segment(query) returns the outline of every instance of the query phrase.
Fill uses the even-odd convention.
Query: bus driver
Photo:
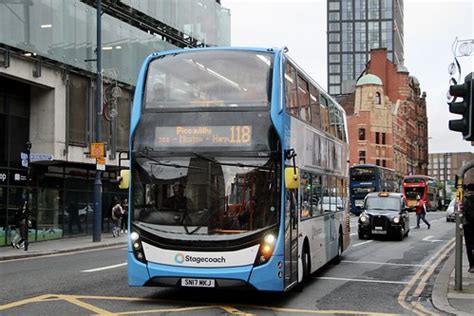
[[[177,182],[173,185],[173,193],[174,195],[165,200],[163,205],[168,208],[175,210],[186,209],[193,209],[193,203],[191,199],[187,198],[184,194],[185,185],[181,183]]]

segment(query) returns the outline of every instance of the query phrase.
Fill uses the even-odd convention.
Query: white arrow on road
[[[428,236],[422,239],[423,241],[434,242],[442,242],[445,240],[440,240],[432,239],[434,240],[430,239],[434,237],[435,236]]]

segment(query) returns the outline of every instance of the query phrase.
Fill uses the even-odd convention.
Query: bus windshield
[[[375,180],[375,169],[370,167],[359,167],[355,168],[351,168],[351,180],[354,181],[370,181]]]
[[[134,224],[159,236],[177,240],[228,240],[241,237],[271,226],[277,223],[279,206],[279,180],[277,176],[278,164],[274,158],[213,157],[202,154],[192,154],[188,156],[170,157],[149,157],[137,153],[134,160],[133,186],[134,208],[132,218]]]
[[[145,92],[145,109],[187,108],[202,107],[213,107],[268,106],[271,93],[271,67],[273,60],[273,55],[269,53],[236,50],[224,51],[219,50],[209,51],[203,51],[185,52],[161,56],[150,63],[147,74]]]
[[[405,189],[405,193],[406,199],[413,200],[414,200],[418,197],[417,196],[423,197],[425,188],[423,187],[406,187]]]

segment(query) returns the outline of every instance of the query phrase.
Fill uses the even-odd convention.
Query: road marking
[[[353,247],[357,247],[361,245],[366,244],[370,242],[373,242],[373,240],[369,240],[369,241],[362,242],[357,244],[354,244]]]
[[[193,302],[187,302],[198,306],[193,306],[147,310],[117,311],[113,313],[94,305],[81,301],[84,300],[95,300],[147,302],[158,303],[156,302],[171,303],[177,303],[182,304],[182,301],[172,300],[166,300],[154,298],[125,297],[75,295],[46,294],[40,296],[4,305],[0,305],[0,310],[4,310],[28,304],[46,302],[53,300],[60,300],[68,302],[77,306],[101,315],[130,315],[139,314],[176,313],[190,311],[194,311],[210,309],[221,309],[227,313],[233,315],[254,315],[240,310],[237,308],[251,308],[276,312],[297,314],[295,313],[306,314],[319,314],[326,315],[330,314],[380,316],[401,315],[377,312],[373,312],[349,310],[315,310],[292,308],[286,308],[270,306],[236,304],[234,306],[215,304],[211,303],[207,305]]]
[[[105,270],[112,269],[120,267],[127,265],[127,262],[123,263],[109,266],[102,267],[91,269],[86,270],[82,270],[79,272],[87,273],[101,271]]]
[[[406,299],[410,290],[415,286],[417,281],[420,280],[418,287],[414,292],[421,293],[422,289],[426,286],[426,281],[431,274],[442,259],[444,259],[449,251],[451,251],[454,246],[454,242],[455,238],[453,238],[445,244],[442,248],[431,257],[425,263],[417,272],[411,279],[408,284],[399,294],[398,299],[398,303],[405,309],[419,315],[431,314],[425,310],[422,305],[415,301],[410,304]],[[421,279],[420,278],[425,271],[428,271],[426,275]],[[430,271],[427,270],[431,267]]]
[[[342,263],[346,263],[365,264],[384,265],[397,266],[416,267],[421,267],[424,265],[418,264],[407,264],[395,263],[377,262],[361,261],[357,261],[343,260]]]
[[[372,283],[376,283],[395,284],[407,284],[410,282],[406,281],[396,281],[382,280],[362,279],[341,278],[331,277],[315,277],[314,279],[330,280],[343,281],[357,282]]]
[[[423,241],[436,242],[442,242],[446,240],[437,240],[435,239],[431,240],[431,238],[435,237],[433,236],[428,236],[422,239]]]

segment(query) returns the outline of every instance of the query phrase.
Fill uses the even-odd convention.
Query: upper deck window
[[[273,60],[272,54],[262,52],[240,51],[230,51],[217,50],[209,51],[185,52],[161,56],[150,63],[147,76],[144,101],[146,109],[156,109],[208,107],[256,107],[269,106],[271,91],[271,72]]]

